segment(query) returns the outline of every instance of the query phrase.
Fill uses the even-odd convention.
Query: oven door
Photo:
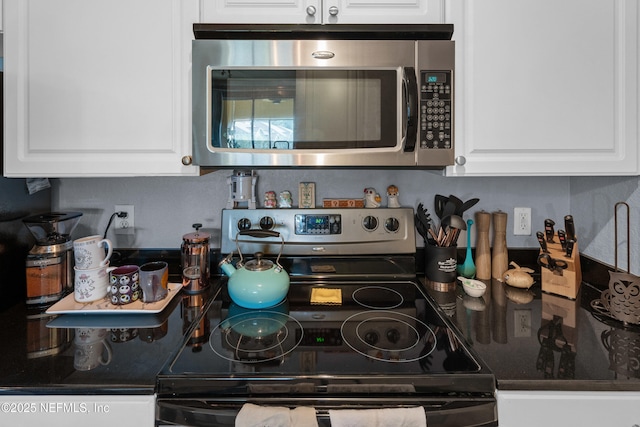
[[[310,399],[284,398],[261,398],[251,399],[249,403],[268,406],[313,406],[316,411],[316,419],[320,427],[330,426],[329,409],[360,409],[401,408],[421,406],[425,409],[428,426],[466,427],[497,426],[497,408],[495,398],[479,398],[445,397],[413,402],[401,397],[372,398],[368,396],[355,396],[350,399],[332,399],[324,403]],[[157,426],[169,426],[174,425],[203,427],[207,426],[234,427],[236,417],[245,402],[241,402],[223,398],[212,400],[194,398],[190,399],[167,399],[159,398],[157,402]]]
[[[418,89],[416,81],[416,40],[369,41],[356,40],[197,40],[193,42],[193,114],[194,162],[204,166],[416,166],[416,156]]]

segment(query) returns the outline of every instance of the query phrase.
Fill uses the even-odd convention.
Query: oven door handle
[[[406,116],[404,127],[405,134],[404,135],[404,152],[411,152],[415,151],[417,136],[418,118],[419,114],[418,109],[418,89],[415,71],[414,67],[403,67],[403,78],[402,82],[403,86],[403,99],[405,107],[403,116]]]
[[[448,396],[429,399],[406,399],[406,396],[390,396],[378,398],[362,395],[355,395],[352,399],[330,398],[326,401],[312,397],[298,399],[291,397],[253,399],[252,403],[259,405],[292,407],[301,406],[310,406],[316,408],[316,418],[320,427],[330,426],[329,409],[367,409],[400,408],[410,406],[422,406],[426,412],[428,426],[441,425],[456,427],[498,427],[496,399],[492,396],[478,397]],[[244,403],[249,403],[246,399],[202,397],[184,398],[159,398],[156,402],[156,425],[178,425],[194,427],[208,427],[214,425],[220,427],[234,427],[236,418]]]

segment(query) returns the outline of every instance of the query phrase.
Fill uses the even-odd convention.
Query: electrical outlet
[[[514,235],[531,235],[531,208],[527,207],[514,207]]]
[[[115,228],[115,233],[120,234],[129,235],[134,234],[134,205],[115,205],[114,210],[116,212],[126,212],[126,217],[122,217],[116,216],[114,220]]]
[[[514,309],[514,337],[531,337],[531,309]]]

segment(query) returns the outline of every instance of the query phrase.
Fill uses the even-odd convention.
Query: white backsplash
[[[544,218],[550,218],[561,225],[564,214],[572,213],[576,222],[576,233],[580,240],[580,250],[607,263],[613,264],[613,205],[620,200],[630,202],[633,217],[639,206],[638,177],[579,178],[557,177],[491,177],[445,178],[437,172],[417,170],[356,170],[288,169],[284,170],[257,170],[256,198],[260,205],[265,191],[291,191],[297,206],[299,182],[316,182],[316,206],[321,204],[323,198],[362,198],[364,187],[374,187],[382,197],[386,206],[386,186],[393,184],[399,187],[401,205],[415,208],[421,201],[432,214],[434,194],[448,195],[453,194],[464,200],[474,197],[480,198],[480,202],[464,215],[470,219],[476,210],[505,211],[509,216],[507,246],[513,248],[534,248],[538,245],[534,231],[543,230]],[[85,215],[76,230],[76,236],[103,233],[116,204],[130,204],[135,206],[135,231],[133,235],[116,235],[111,228],[108,237],[120,248],[179,248],[183,234],[191,232],[193,223],[203,223],[203,228],[213,234],[213,244],[218,248],[221,210],[226,206],[229,195],[227,179],[232,170],[221,170],[199,177],[89,178],[74,178],[53,180],[53,204],[55,209],[83,211]],[[513,207],[532,207],[532,236],[513,236]],[[638,256],[632,252],[632,271],[638,271]],[[632,223],[632,242],[637,242],[638,227]],[[458,245],[465,246],[466,235],[462,232]],[[471,239],[475,247],[475,232]]]

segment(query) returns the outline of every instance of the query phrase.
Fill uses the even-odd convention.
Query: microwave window
[[[233,70],[211,70],[211,142],[214,147],[248,149],[333,149],[383,147],[394,147],[397,143],[396,111],[397,107],[396,70]]]

